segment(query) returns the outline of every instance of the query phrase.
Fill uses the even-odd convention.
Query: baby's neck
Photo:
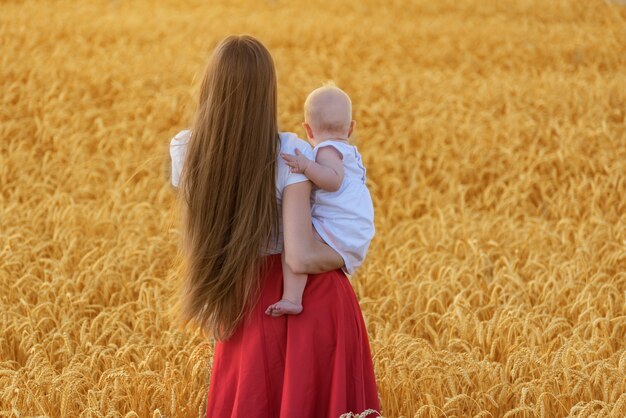
[[[326,141],[331,141],[329,140],[335,141],[348,142],[348,138],[344,136],[338,135],[318,135],[311,139],[311,143],[312,142],[314,146],[316,146]]]

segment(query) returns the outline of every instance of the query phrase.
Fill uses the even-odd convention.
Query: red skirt
[[[280,254],[268,256],[268,266],[263,283],[260,297],[249,319],[241,324],[233,336],[226,341],[216,342],[207,401],[207,418],[247,417],[270,418],[336,418],[347,412],[360,413],[370,408],[380,413],[380,406],[367,332],[358,301],[349,280],[340,269],[316,275],[310,275],[303,296],[304,310],[298,315],[268,316],[264,312],[267,307],[281,298],[283,279]],[[379,416],[373,413],[367,417]]]

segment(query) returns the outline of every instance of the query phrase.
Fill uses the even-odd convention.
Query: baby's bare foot
[[[286,299],[281,299],[280,301],[271,305],[266,309],[265,313],[272,316],[280,316],[285,314],[296,315],[302,312],[303,308],[301,304],[297,304]]]

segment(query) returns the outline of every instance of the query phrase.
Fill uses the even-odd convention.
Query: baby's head
[[[304,113],[305,121],[303,125],[307,133],[308,138],[314,142],[317,143],[327,139],[346,139],[350,137],[354,128],[355,122],[352,118],[352,105],[349,96],[339,88],[332,84],[328,84],[321,87],[310,93],[305,102],[304,107]]]

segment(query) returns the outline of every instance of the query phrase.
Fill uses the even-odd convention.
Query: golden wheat
[[[202,416],[211,366],[212,344],[197,331],[176,328],[170,308],[178,286],[178,207],[167,177],[169,139],[191,120],[197,83],[207,56],[218,40],[231,33],[255,34],[270,48],[278,67],[281,128],[300,133],[302,103],[308,92],[330,78],[351,95],[358,123],[356,140],[364,158],[376,210],[377,233],[366,263],[352,280],[366,319],[385,417],[626,417],[626,6],[598,0],[441,1],[361,0],[329,1],[132,1],[8,1],[0,3],[0,347],[0,417],[179,417]]]

